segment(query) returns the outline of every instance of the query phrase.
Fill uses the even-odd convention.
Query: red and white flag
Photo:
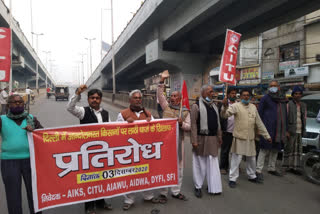
[[[223,54],[222,56],[220,69],[219,76],[219,81],[220,81],[231,84],[232,85],[236,85],[236,67],[238,48],[241,36],[242,35],[231,30],[227,30],[225,44]]]
[[[0,82],[9,82],[10,76],[11,56],[11,30],[8,28],[6,28],[0,27]]]
[[[189,109],[190,110],[189,100],[188,95],[187,86],[185,80],[183,82],[182,90],[181,95],[182,93],[182,106],[183,106]]]

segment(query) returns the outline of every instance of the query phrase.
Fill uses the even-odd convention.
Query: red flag
[[[11,56],[10,54],[11,50],[11,30],[8,28],[2,28],[1,26],[0,31],[0,82],[9,82],[10,76]]]
[[[238,49],[239,44],[240,40],[241,34],[235,32],[230,30],[227,30],[225,44],[224,51],[222,56],[220,69],[219,76],[219,81],[225,82],[234,85],[236,85],[236,65]]]
[[[182,93],[181,91],[182,97],[182,106],[184,106],[190,110],[190,108],[188,96],[187,86],[185,80],[184,80],[182,88]]]

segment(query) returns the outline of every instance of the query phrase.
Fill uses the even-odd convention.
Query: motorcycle
[[[303,159],[303,172],[306,179],[313,183],[320,185],[320,149],[314,149],[316,150],[312,150],[305,155]]]

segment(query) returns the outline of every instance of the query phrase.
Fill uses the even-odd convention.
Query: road
[[[139,214],[150,213],[154,209],[158,209],[161,213],[172,214],[170,213],[181,214],[189,213],[206,214],[215,214],[219,213],[230,214],[246,214],[250,213],[265,214],[269,213],[276,214],[284,214],[319,213],[320,207],[320,186],[312,184],[306,181],[300,176],[288,174],[280,178],[265,173],[265,183],[262,185],[248,182],[245,173],[245,163],[241,164],[242,172],[239,178],[237,188],[231,190],[228,186],[228,175],[222,175],[223,190],[223,194],[219,196],[213,196],[206,194],[206,183],[203,188],[203,196],[200,200],[194,196],[193,192],[191,147],[188,140],[186,146],[186,158],[182,191],[190,200],[186,202],[169,197],[167,204],[150,204],[144,203],[140,195],[135,205],[128,212],[121,209],[123,197],[119,197],[111,199],[114,209],[111,211],[105,211],[101,210],[97,213],[126,213]],[[31,113],[37,117],[44,127],[56,127],[75,124],[79,124],[78,119],[74,117],[66,111],[66,101],[60,101],[56,102],[53,97],[47,99],[43,96],[36,99],[36,103],[31,108]],[[71,214],[75,213],[80,214],[84,214],[84,208],[83,204],[78,204],[44,211],[43,214]],[[1,178],[0,185],[0,214],[8,214],[7,210],[3,183]],[[120,108],[103,102],[103,107],[109,111],[111,115],[111,120],[115,120]],[[23,188],[23,205],[24,213],[28,213],[26,194]],[[81,101],[80,105],[86,105],[86,97],[84,96]]]

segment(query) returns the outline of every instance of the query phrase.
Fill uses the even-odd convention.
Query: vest
[[[207,135],[205,134],[200,133],[200,110],[198,113],[197,125],[198,135],[215,136],[217,135],[219,126],[218,122],[219,118],[219,117],[216,112],[214,108],[209,106],[205,103],[204,104],[207,110],[207,116],[208,128],[209,132]],[[198,101],[196,103],[199,107],[199,101]]]
[[[80,120],[80,124],[97,123],[98,123],[98,120],[92,109],[88,106],[89,107],[84,107],[85,111],[84,119]],[[101,113],[102,118],[103,122],[108,122],[109,116],[107,111],[103,109]]]
[[[2,149],[1,155],[1,159],[23,159],[30,158],[29,147],[27,132],[25,129],[21,129],[27,126],[27,121],[25,118],[22,122],[20,126],[13,120],[9,118],[5,115],[2,115],[1,118],[2,123],[1,134],[2,140],[1,151]],[[33,117],[30,113],[30,115],[33,120]]]
[[[130,117],[134,119],[135,120],[144,120],[148,117],[151,117],[151,113],[149,111],[145,110],[145,112],[141,113],[138,119],[137,115],[135,114],[136,113],[130,110],[132,109],[128,108],[126,109],[125,109],[120,112],[124,120],[127,121],[128,118]]]
[[[296,128],[297,122],[297,107],[295,101],[291,100],[287,105],[288,105],[288,131],[291,133],[296,133],[296,132],[297,126]],[[302,102],[300,102],[301,119],[302,125],[302,134],[305,135],[306,129],[306,117],[305,119],[306,111],[306,104]]]

